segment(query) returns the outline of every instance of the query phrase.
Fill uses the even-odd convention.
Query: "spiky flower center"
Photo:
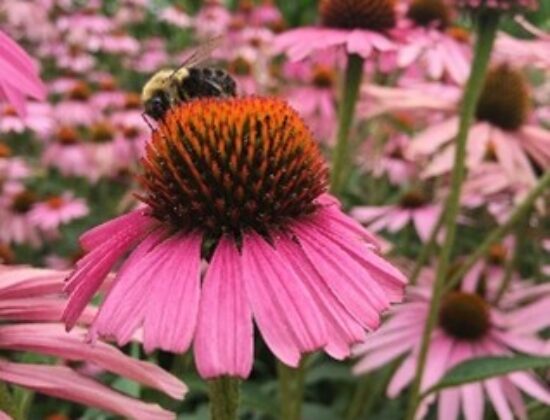
[[[11,207],[12,211],[16,213],[23,214],[27,213],[33,206],[36,201],[36,197],[35,194],[29,191],[22,191],[14,196],[12,200]]]
[[[229,70],[231,74],[239,75],[243,76],[247,76],[252,74],[252,66],[250,62],[245,58],[240,56],[229,63]]]
[[[183,104],[171,110],[154,133],[146,148],[146,154],[142,161],[144,170],[140,180],[146,192],[140,198],[151,207],[153,216],[177,229],[188,231],[199,229],[209,237],[215,238],[224,233],[233,234],[238,240],[244,231],[253,230],[269,238],[271,230],[284,229],[289,222],[313,213],[317,207],[314,200],[327,189],[327,169],[312,135],[296,112],[283,101],[272,98],[232,98],[228,99],[202,99]]]
[[[453,26],[448,28],[447,27],[446,34],[448,35],[457,41],[465,44],[469,43],[470,39],[470,32],[465,28],[457,26]]]
[[[11,148],[7,145],[3,143],[0,143],[0,158],[7,158],[11,156],[12,154]]]
[[[107,77],[102,79],[101,79],[98,84],[101,91],[110,92],[116,91],[118,87],[115,79],[111,77]]]
[[[5,105],[2,112],[4,116],[18,116],[17,111],[13,106],[9,105]]]
[[[90,97],[92,93],[90,86],[84,82],[78,82],[69,90],[68,95],[69,99],[77,101],[81,101],[83,102],[87,101]]]
[[[134,126],[124,126],[122,130],[123,134],[126,139],[132,140],[138,137],[140,133],[140,131],[138,127]]]
[[[336,79],[336,73],[332,67],[321,65],[317,65],[313,67],[312,78],[312,82],[314,86],[321,88],[330,88],[334,86]]]
[[[488,72],[485,82],[477,107],[476,116],[479,120],[486,121],[505,130],[513,131],[519,129],[527,120],[531,104],[531,100],[528,85],[522,73],[505,63],[499,65]]]
[[[490,327],[490,315],[488,305],[478,294],[461,292],[451,292],[444,297],[442,301],[439,313],[439,324],[447,334],[461,340],[475,341],[481,338],[486,334]]]
[[[343,29],[362,29],[381,32],[393,28],[396,22],[395,0],[321,0],[319,8],[322,24],[328,27]]]
[[[124,108],[127,109],[140,109],[142,105],[142,103],[140,95],[134,92],[130,92],[126,94],[124,102]]]
[[[57,196],[52,196],[46,200],[46,203],[49,208],[53,210],[57,210],[61,208],[65,205],[65,201],[63,197]]]
[[[506,262],[508,251],[504,245],[498,243],[494,244],[490,247],[486,258],[489,263],[496,265],[502,265]]]
[[[407,12],[407,17],[420,26],[434,26],[440,29],[444,29],[447,28],[451,21],[451,10],[447,4],[442,0],[414,0],[411,4]]]
[[[423,192],[418,189],[412,189],[402,194],[400,201],[400,205],[405,208],[410,209],[415,209],[424,206],[428,202],[428,198]]]
[[[15,260],[15,255],[11,248],[8,245],[4,244],[0,244],[0,263],[5,264],[10,264],[14,262]]]
[[[79,136],[77,132],[73,127],[67,126],[63,126],[58,129],[56,136],[57,142],[63,145],[73,145],[79,143]]]
[[[113,138],[115,133],[114,129],[110,123],[103,121],[105,122],[100,122],[93,124],[90,128],[90,138],[92,142],[97,143],[103,143],[110,142]]]

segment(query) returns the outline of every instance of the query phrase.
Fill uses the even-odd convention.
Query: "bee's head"
[[[167,93],[161,90],[156,90],[144,103],[144,107],[145,113],[154,119],[158,120],[162,118],[168,110],[170,106],[170,102]]]
[[[162,118],[169,108],[171,103],[170,96],[170,86],[169,82],[170,78],[174,71],[170,69],[163,69],[154,74],[144,86],[141,95],[145,113],[155,120],[158,120]]]

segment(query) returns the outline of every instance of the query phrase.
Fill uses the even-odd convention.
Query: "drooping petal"
[[[184,236],[175,236],[158,245],[144,260],[143,265],[152,264],[157,259],[163,261],[154,274],[154,280],[149,286],[149,298],[147,304],[144,321],[144,347],[147,353],[157,348],[174,352],[183,352],[190,346],[195,330],[198,314],[200,294],[200,256],[202,237],[193,234]]]
[[[365,336],[363,328],[348,312],[338,300],[306,256],[300,246],[291,240],[280,240],[277,245],[277,249],[284,257],[306,286],[313,297],[316,305],[322,315],[327,331],[328,341],[325,349],[333,358],[342,359],[348,356],[350,352],[350,345],[362,341]]]
[[[144,346],[147,351],[151,351],[155,348],[176,352],[183,352],[189,347],[195,330],[200,289],[199,280],[200,258],[200,237],[196,235],[182,236],[178,235],[165,239],[165,234],[153,232],[137,247],[120,270],[111,289],[100,308],[90,334],[115,337],[120,345],[127,343],[140,325],[144,325]]]
[[[36,323],[38,324],[19,324],[0,327],[0,348],[12,350],[37,352],[37,353],[60,357],[67,360],[91,362],[111,372],[116,373],[124,377],[163,391],[174,398],[182,399],[187,390],[186,386],[175,377],[153,364],[141,361],[127,356],[115,347],[102,342],[96,342],[93,346],[85,342],[86,331],[76,327],[70,334],[65,331],[62,324]]]
[[[247,295],[257,324],[268,346],[279,359],[290,366],[297,366],[301,353],[309,352],[321,348],[327,344],[327,335],[325,327],[318,310],[313,303],[313,298],[296,274],[283,258],[277,250],[256,234],[248,234],[244,237],[242,249],[242,266]]]
[[[156,226],[150,222],[141,220],[135,224],[129,223],[122,226],[116,232],[111,232],[111,235],[100,245],[94,248],[84,257],[77,264],[76,269],[67,282],[65,290],[70,293],[69,301],[63,316],[63,319],[69,329],[73,327],[77,321],[79,316],[90,301],[101,285],[107,275],[117,261],[121,257],[150,231]]]
[[[206,273],[202,288],[197,328],[194,345],[194,352],[199,374],[204,378],[209,378],[226,375],[244,378],[248,377],[252,368],[253,358],[253,330],[252,313],[246,296],[241,264],[241,257],[236,248],[235,244],[230,239],[222,238],[218,244]]]
[[[175,415],[155,404],[150,404],[139,401],[114,391],[99,383],[89,378],[79,374],[67,367],[16,363],[0,360],[0,379],[7,382],[34,390],[44,394],[69,400],[88,406],[95,407],[130,418],[146,420],[157,420],[174,419]]]
[[[500,420],[513,420],[514,416],[512,411],[508,403],[506,395],[503,390],[501,384],[501,379],[495,378],[484,381],[483,385],[494,408]]]

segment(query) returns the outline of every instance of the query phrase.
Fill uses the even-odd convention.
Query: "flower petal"
[[[221,238],[217,246],[203,282],[197,328],[194,345],[194,352],[198,370],[202,378],[209,378],[225,375],[247,378],[252,368],[253,358],[253,330],[252,313],[247,300],[241,265],[241,258],[233,241],[226,238]]]

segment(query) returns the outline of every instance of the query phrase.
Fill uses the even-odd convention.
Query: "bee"
[[[204,62],[218,46],[222,38],[218,37],[210,40],[199,47],[176,69],[163,69],[154,74],[143,87],[141,96],[144,108],[144,113],[157,121],[162,119],[168,110],[176,104],[189,101],[196,98],[207,97],[227,97],[236,96],[236,83],[228,73],[221,69],[209,67],[199,67]]]

